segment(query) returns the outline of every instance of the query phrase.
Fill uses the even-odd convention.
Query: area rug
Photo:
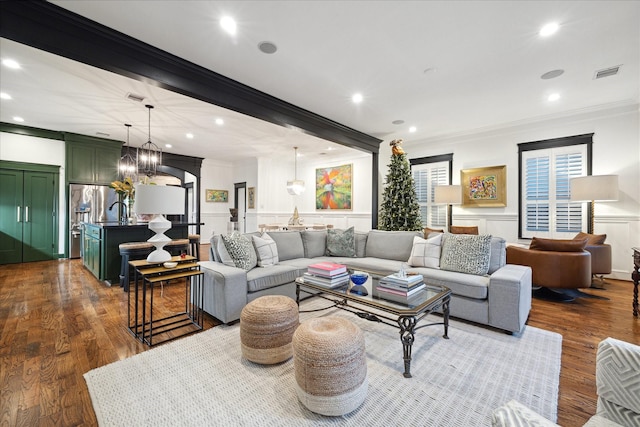
[[[313,316],[344,316],[362,328],[365,336],[369,388],[367,398],[360,408],[343,417],[326,417],[312,413],[300,404],[296,396],[293,360],[271,366],[258,365],[244,359],[241,354],[238,325],[216,327],[90,371],[84,374],[99,426],[315,426],[488,426],[494,409],[514,398],[549,419],[556,421],[562,337],[558,334],[527,326],[521,335],[516,336],[454,320],[450,321],[449,340],[442,339],[443,326],[429,326],[416,331],[410,380],[403,377],[402,349],[397,328],[367,321],[347,312],[334,308],[328,310],[301,314],[301,321]],[[329,302],[316,298],[302,303],[301,310],[327,306]],[[435,315],[422,321],[442,321]]]

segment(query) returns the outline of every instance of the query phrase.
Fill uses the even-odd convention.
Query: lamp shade
[[[438,186],[434,187],[434,203],[439,204],[462,204],[462,190],[460,185],[449,185],[447,186]]]
[[[619,196],[618,179],[618,175],[598,175],[594,176],[584,176],[570,179],[570,197],[571,201],[617,201]]]
[[[287,182],[287,190],[289,194],[294,195],[300,195],[305,190],[304,181],[300,180],[293,180]]]
[[[135,196],[134,209],[137,214],[158,214],[183,215],[185,202],[185,189],[181,187],[169,186],[139,184],[135,186]]]

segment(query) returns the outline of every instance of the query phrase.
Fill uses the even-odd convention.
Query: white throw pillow
[[[414,237],[412,250],[408,262],[412,267],[417,267],[440,268],[440,261],[442,232],[426,239],[417,236]]]
[[[266,233],[263,233],[261,237],[252,236],[253,244],[255,248],[257,256],[257,265],[261,267],[266,267],[278,264],[279,260],[276,242]]]

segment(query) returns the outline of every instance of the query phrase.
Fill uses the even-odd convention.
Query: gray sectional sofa
[[[447,286],[452,292],[450,307],[451,316],[487,325],[517,334],[523,329],[531,307],[531,268],[523,266],[506,264],[505,239],[487,236],[488,268],[485,274],[471,274],[463,272],[446,270],[437,265],[433,268],[408,264],[414,257],[414,240],[425,242],[420,232],[374,230],[353,233],[355,250],[347,256],[327,256],[340,253],[334,247],[334,233],[341,233],[345,230],[297,231],[269,232],[267,238],[273,239],[277,248],[277,264],[264,267],[243,264],[243,268],[236,267],[221,235],[215,235],[211,237],[210,260],[199,262],[204,273],[205,311],[224,323],[230,323],[239,319],[243,307],[249,302],[263,295],[285,295],[295,298],[295,279],[303,274],[310,264],[326,260],[347,265],[352,268],[381,272],[396,272],[403,268],[408,272],[422,273],[426,281]],[[451,242],[461,238],[447,233],[439,239],[428,238],[447,249],[449,255],[463,262],[477,255],[452,250]],[[244,237],[253,242],[262,241],[251,236],[261,237],[261,233],[247,233]],[[436,257],[440,256],[439,248],[436,247]]]

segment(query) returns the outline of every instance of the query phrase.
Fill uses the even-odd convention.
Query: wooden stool
[[[129,261],[146,259],[146,258],[155,248],[151,243],[145,242],[128,242],[119,244],[119,252],[121,256],[121,271],[119,276],[120,282],[120,286],[124,288],[124,292],[129,290],[130,276],[130,272]]]
[[[364,336],[360,328],[348,320],[341,317],[328,316],[310,319],[300,324],[293,337],[294,365],[297,395],[301,403],[311,411],[328,416],[339,416],[347,414],[358,408],[365,400],[368,387],[366,358]]]
[[[200,243],[200,235],[198,234],[189,234],[188,237],[190,248],[190,255],[193,256],[199,261]]]
[[[298,307],[295,301],[290,297],[278,295],[268,295],[256,299],[247,304],[242,310],[240,318],[240,334],[242,354],[247,359],[253,362],[263,364],[275,364],[285,361],[293,355],[292,343],[292,337],[299,324]]]

